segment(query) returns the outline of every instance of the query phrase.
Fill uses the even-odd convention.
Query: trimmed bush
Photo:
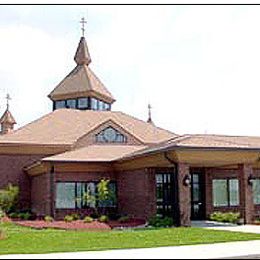
[[[131,219],[127,216],[124,216],[120,218],[117,220],[121,223],[126,223]]]
[[[149,225],[154,227],[161,228],[172,227],[174,223],[173,224],[173,219],[168,217],[164,217],[157,216],[153,217],[149,220]]]
[[[88,216],[87,215],[84,219],[84,223],[92,223],[94,220],[92,217]]]
[[[32,218],[32,214],[28,212],[23,212],[25,213],[19,213],[18,216],[19,219],[24,220],[26,221],[31,219]]]
[[[109,219],[108,216],[103,215],[99,218],[99,222],[106,223],[110,220]]]
[[[210,220],[218,222],[229,223],[237,224],[240,218],[240,213],[229,212],[225,213],[219,212],[215,212],[210,215]]]
[[[73,214],[70,216],[73,217],[74,222],[75,221],[80,220],[80,215],[78,214]]]
[[[19,214],[15,212],[11,213],[10,212],[9,217],[12,219],[18,219],[19,218]]]
[[[69,215],[68,215],[64,217],[64,221],[70,223],[68,222],[73,222],[74,220],[73,216]]]
[[[50,216],[45,216],[44,219],[44,221],[49,223],[54,221],[54,219]]]

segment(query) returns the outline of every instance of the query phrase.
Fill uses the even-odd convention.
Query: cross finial
[[[10,95],[8,93],[6,96],[6,104],[8,110],[9,108],[9,102],[11,99]]]
[[[81,29],[82,31],[82,37],[84,37],[85,33],[85,24],[87,24],[87,22],[83,16],[80,22],[82,25]]]
[[[150,123],[153,123],[152,118],[151,110],[152,108],[151,104],[149,102],[148,107],[148,121],[146,122]]]

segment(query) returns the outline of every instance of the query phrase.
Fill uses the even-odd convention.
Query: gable
[[[143,142],[134,136],[125,129],[118,124],[116,123],[112,120],[107,120],[107,121],[101,124],[90,132],[83,136],[78,139],[75,145],[75,147],[82,147],[87,146],[93,144],[98,144],[102,143],[103,144],[107,143],[112,144],[109,142],[101,142],[97,140],[97,136],[107,129],[110,128],[114,129],[115,131],[123,136],[124,136],[125,140],[124,142],[114,142],[115,146],[116,144],[135,145],[143,145]]]

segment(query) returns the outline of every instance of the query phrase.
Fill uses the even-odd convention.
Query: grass
[[[254,234],[246,234],[211,230],[207,230],[199,228],[181,228],[163,229],[145,230],[123,231],[99,232],[81,232],[57,230],[35,230],[28,228],[17,226],[13,224],[0,224],[0,228],[5,230],[8,239],[0,241],[0,254],[25,254],[44,253],[63,252],[90,251],[113,249],[140,248],[144,248],[187,245],[237,241],[260,240],[260,235]]]

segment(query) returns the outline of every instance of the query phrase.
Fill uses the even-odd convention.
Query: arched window
[[[122,134],[113,128],[112,127],[108,127],[96,135],[96,142],[105,143],[125,143],[127,142],[127,138]]]

